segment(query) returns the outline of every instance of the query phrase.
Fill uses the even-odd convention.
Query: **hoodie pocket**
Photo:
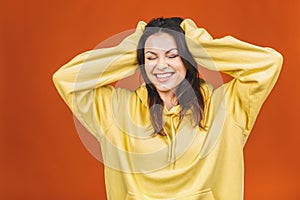
[[[126,199],[127,200],[159,200],[157,199],[164,200],[215,200],[214,196],[210,188],[196,192],[186,194],[177,196],[175,197],[167,197],[162,199],[158,198],[149,198],[138,196],[134,194],[130,193],[127,194]]]
[[[187,194],[183,196],[174,198],[174,199],[179,200],[215,200],[214,196],[210,188],[209,188],[196,192]]]

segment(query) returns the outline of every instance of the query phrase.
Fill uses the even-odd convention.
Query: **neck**
[[[173,106],[178,105],[178,100],[174,93],[171,91],[163,92],[159,91],[158,93],[159,93],[161,99],[163,100],[164,104],[169,111]]]

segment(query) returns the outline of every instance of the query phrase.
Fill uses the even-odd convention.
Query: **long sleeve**
[[[217,89],[225,91],[225,97],[227,102],[226,109],[230,109],[231,115],[234,120],[244,131],[245,136],[247,137],[253,126],[256,118],[261,107],[266,98],[272,89],[279,75],[283,60],[281,54],[270,48],[257,46],[241,41],[230,36],[218,39],[214,39],[207,33],[205,29],[197,27],[192,20],[186,18],[181,25],[185,31],[189,49],[199,65],[209,69],[222,72],[228,74],[234,79]]]
[[[110,48],[97,49],[82,53],[60,68],[53,76],[54,83],[59,93],[78,120],[98,139],[102,132],[110,126],[112,120],[111,115],[112,98],[116,90],[111,86],[109,84],[134,74],[138,67],[137,62],[136,53],[137,45],[139,38],[142,34],[145,23],[141,21],[138,24],[135,32],[126,38],[117,46]]]

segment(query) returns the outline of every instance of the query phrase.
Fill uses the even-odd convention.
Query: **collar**
[[[146,106],[148,106],[148,93],[145,82],[144,84],[143,82],[140,87],[135,90],[137,91],[135,91],[138,96],[143,104]],[[211,95],[213,90],[213,86],[210,84],[206,82],[201,85],[201,90],[204,97],[204,101],[206,105],[207,103],[207,102]],[[165,112],[177,112],[180,111],[180,106],[174,106],[168,111],[166,110],[168,109],[164,108]]]

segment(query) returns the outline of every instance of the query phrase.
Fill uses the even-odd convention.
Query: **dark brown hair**
[[[186,115],[187,111],[191,109],[193,118],[195,125],[203,128],[201,121],[204,116],[204,103],[203,96],[200,89],[201,85],[204,81],[199,76],[197,65],[195,60],[188,49],[185,37],[185,33],[180,24],[183,20],[182,18],[174,17],[172,18],[159,18],[151,20],[146,26],[142,36],[139,41],[137,51],[137,57],[138,63],[140,67],[141,73],[145,81],[148,94],[148,104],[150,113],[150,117],[152,125],[154,129],[154,135],[159,134],[166,135],[163,129],[163,109],[164,103],[160,96],[155,87],[147,77],[144,65],[145,63],[144,49],[145,43],[149,36],[161,32],[166,33],[170,35],[174,38],[177,45],[178,52],[181,59],[187,71],[185,78],[179,85],[175,91],[175,95],[181,107],[180,120]]]

